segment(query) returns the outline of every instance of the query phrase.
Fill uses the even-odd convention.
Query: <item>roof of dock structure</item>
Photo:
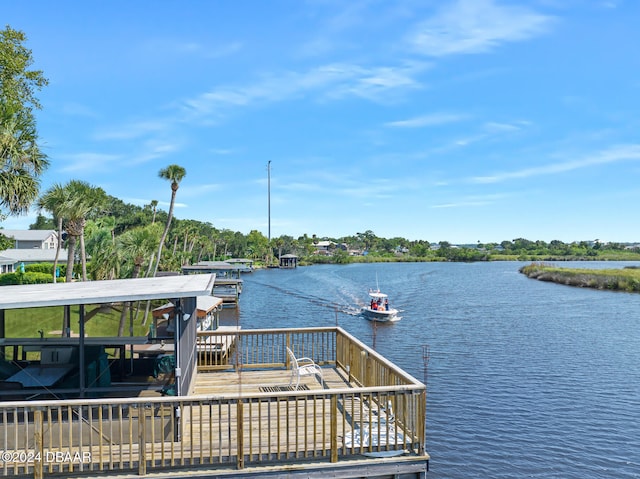
[[[242,269],[244,265],[241,263],[232,264],[228,262],[224,261],[202,261],[195,264],[182,266],[182,271],[189,270],[197,271],[218,270],[222,271],[237,270]]]
[[[14,309],[38,307],[104,303],[143,300],[183,298],[188,297],[207,296],[211,294],[215,280],[215,274],[203,274],[160,277],[124,279],[65,283],[0,286],[0,309]]]
[[[206,315],[219,306],[223,305],[223,299],[215,296],[207,295],[209,296],[198,296],[196,299],[196,309],[198,317],[206,317]],[[152,315],[155,317],[160,317],[166,313],[172,313],[175,307],[173,303],[169,302],[152,310]]]

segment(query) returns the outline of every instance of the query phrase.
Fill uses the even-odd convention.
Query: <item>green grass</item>
[[[63,326],[63,307],[44,307],[42,308],[34,308],[11,310],[5,310],[5,328],[7,337],[39,337],[38,330],[43,330],[45,337],[59,337]],[[120,318],[120,312],[111,309],[108,314],[99,312],[85,323],[86,335],[92,337],[115,336],[117,335]],[[71,309],[71,329],[73,333],[79,333],[79,307],[74,305]],[[134,324],[134,335],[146,335],[148,326],[141,325],[144,310],[144,304],[142,310]],[[85,307],[85,315],[98,306],[89,305]],[[129,317],[127,313],[127,321],[124,334],[129,335]]]
[[[39,330],[43,331],[45,338],[54,337],[61,337],[63,322],[64,307],[49,307],[5,310],[5,337],[22,338],[39,338]],[[108,337],[117,336],[120,319],[120,312],[110,308],[109,313],[99,312],[85,322],[85,334],[89,337]],[[145,336],[152,319],[148,318],[147,325],[142,326],[142,320],[144,315],[145,303],[142,303],[138,319],[134,320],[133,331],[133,336]],[[79,330],[79,306],[72,306],[70,323],[72,333],[77,334]],[[39,352],[28,352],[26,360],[39,360]],[[127,319],[124,332],[125,337],[129,335],[129,313],[127,313]],[[85,305],[85,315],[100,305]],[[13,359],[13,351],[9,347],[8,359]],[[17,358],[22,356],[19,350]]]
[[[640,292],[640,269],[631,268],[615,269],[598,269],[564,268],[542,263],[532,263],[532,264],[521,268],[520,272],[531,278],[546,281],[573,286],[620,291],[633,292]]]

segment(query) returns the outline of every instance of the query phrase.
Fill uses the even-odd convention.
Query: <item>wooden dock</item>
[[[267,476],[281,478],[367,477],[372,478],[398,477],[419,479],[425,478],[429,457],[424,449],[426,390],[422,384],[337,327],[307,329],[222,331],[198,334],[198,342],[204,338],[217,343],[227,335],[226,364],[218,364],[219,369],[208,370],[199,357],[197,371],[185,396],[160,397],[146,395],[147,389],[134,397],[3,403],[0,407],[0,450],[46,457],[53,452],[68,452],[74,457],[90,457],[89,461],[23,461],[19,453],[0,466],[0,476],[41,478],[51,474],[85,477],[108,473],[121,478],[145,475],[177,478],[222,477],[235,479]],[[296,357],[308,356],[321,365],[322,375],[303,376],[296,390],[284,345],[295,352]]]
[[[244,370],[221,372],[214,374],[199,373],[196,378],[195,384],[192,395],[243,394],[248,395],[257,393],[266,392],[293,391],[289,386],[292,371],[280,369],[272,370]],[[323,368],[323,384],[320,383],[316,377],[308,376],[301,378],[299,391],[321,391],[327,389],[339,389],[351,387],[347,379],[334,368]]]
[[[243,287],[243,279],[223,278],[220,279],[216,278],[213,294],[218,297],[222,298],[223,302],[223,307],[228,306],[235,307],[238,303]]]

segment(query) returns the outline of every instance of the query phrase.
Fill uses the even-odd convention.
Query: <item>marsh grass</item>
[[[635,268],[613,269],[597,269],[565,268],[543,263],[533,263],[521,268],[520,272],[533,279],[578,287],[587,287],[596,289],[633,292],[640,292],[640,270]]]

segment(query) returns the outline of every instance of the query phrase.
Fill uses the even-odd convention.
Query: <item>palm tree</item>
[[[53,268],[53,281],[55,284],[57,279],[56,274],[58,264],[59,256],[62,244],[63,217],[61,208],[68,200],[67,196],[68,192],[61,184],[54,184],[38,199],[37,204],[38,208],[43,209],[49,212],[57,222],[57,229],[58,239]]]
[[[124,257],[132,261],[133,265],[131,276],[133,278],[139,277],[143,266],[146,260],[150,260],[158,244],[160,235],[160,225],[151,224],[144,227],[140,227],[129,230],[118,237],[119,249],[122,253]]]
[[[152,262],[153,254],[159,240],[160,232],[160,225],[151,224],[144,227],[140,227],[129,230],[124,233],[118,238],[119,250],[126,259],[132,260],[133,266],[131,277],[138,278],[146,259]],[[123,336],[126,320],[126,315],[129,305],[123,302],[118,331],[118,336]],[[146,324],[146,319],[147,315],[145,314],[144,324]]]
[[[39,189],[39,177],[49,164],[45,154],[41,152],[37,144],[37,134],[34,116],[17,112],[4,104],[0,109],[0,208],[6,210],[9,215],[17,215],[26,213],[32,203],[36,200]]]
[[[86,238],[86,251],[91,257],[91,270],[90,275],[93,279],[98,280],[114,279],[119,277],[122,264],[122,255],[115,241],[115,235],[116,219],[112,216],[104,216],[93,221],[89,220],[86,225],[84,234]]]
[[[39,178],[48,165],[47,159],[38,146],[38,136],[34,109],[40,109],[41,105],[34,93],[48,84],[48,80],[44,77],[42,71],[29,69],[33,63],[31,52],[25,45],[27,39],[24,33],[7,25],[5,29],[0,30],[0,208],[9,215],[19,215],[27,212],[30,206],[37,198],[39,191]]]
[[[83,282],[87,280],[86,265],[86,254],[84,242],[84,231],[87,217],[90,213],[99,209],[106,199],[106,193],[101,188],[92,186],[85,182],[77,180],[72,180],[63,187],[67,190],[66,201],[60,207],[60,213],[66,221],[66,228],[68,236],[68,250],[66,280],[68,282],[72,281],[73,266],[76,246],[79,239],[80,244]]]
[[[157,208],[159,202],[157,201],[159,200],[151,200],[150,205],[152,209],[153,215],[152,220],[152,224],[155,223]]]
[[[180,183],[186,175],[186,169],[178,165],[173,164],[159,171],[159,177],[167,180],[171,182],[171,191],[172,191],[170,204],[167,221],[158,247],[157,256],[153,276],[157,275],[157,272],[161,258],[162,250],[171,224],[176,194]]]

